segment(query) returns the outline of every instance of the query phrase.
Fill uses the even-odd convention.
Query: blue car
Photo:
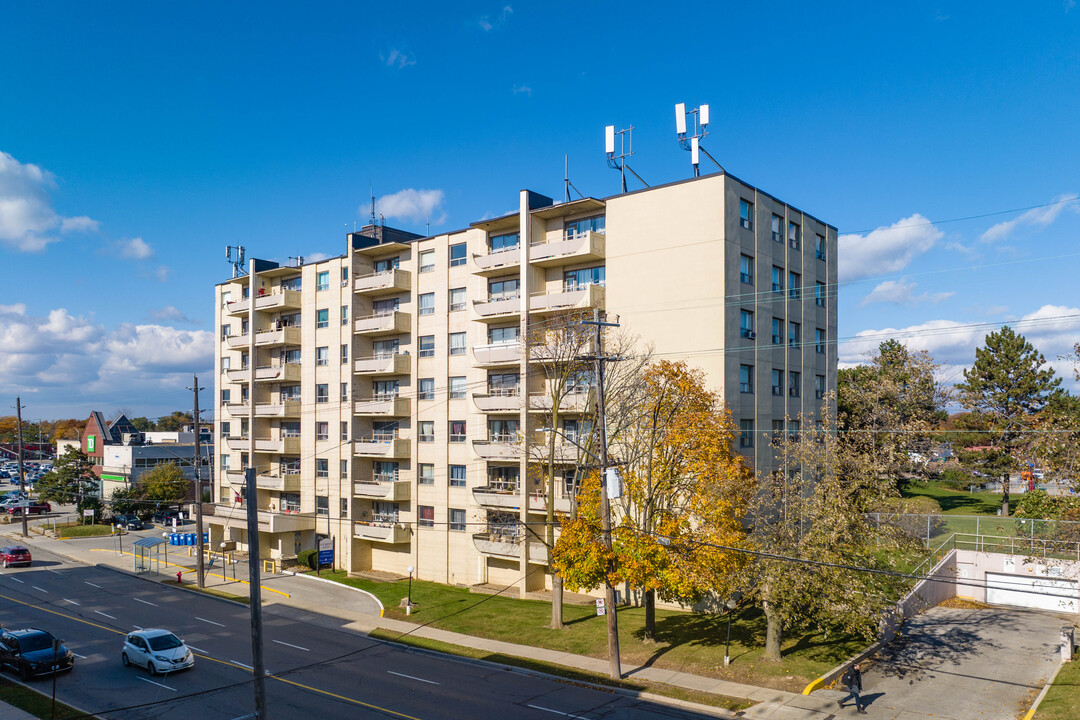
[[[34,628],[4,630],[0,636],[0,665],[19,674],[24,679],[72,670],[74,662],[74,653],[47,631]]]

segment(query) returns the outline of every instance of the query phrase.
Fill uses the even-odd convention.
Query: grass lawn
[[[793,637],[784,642],[782,662],[774,663],[762,660],[766,622],[760,611],[749,607],[732,615],[731,650],[732,665],[723,668],[727,618],[657,609],[656,616],[657,641],[647,644],[642,637],[644,609],[626,606],[618,611],[621,656],[624,666],[645,664],[751,684],[801,692],[805,685],[867,645],[864,639],[832,633],[827,640],[819,633]],[[374,593],[386,607],[386,616],[476,636],[602,658],[607,658],[606,620],[596,615],[593,606],[564,605],[565,630],[549,630],[550,610],[549,602],[471,593],[468,589],[414,580],[411,595],[416,608],[408,618],[398,606],[409,590],[407,581],[383,583],[348,576],[339,571],[322,576]]]
[[[1080,714],[1080,659],[1065,663],[1047,694],[1040,705],[1033,720],[1075,720]]]
[[[740,699],[689,690],[678,687],[644,681],[613,681],[605,675],[598,675],[573,668],[532,660],[499,654],[494,654],[473,648],[449,644],[425,638],[401,637],[396,633],[380,630],[371,633],[372,637],[459,656],[495,662],[545,673],[572,680],[657,694],[734,711],[745,709],[755,703]]]
[[[51,679],[41,685],[41,692],[21,686],[4,678],[0,678],[0,700],[44,720],[52,719]],[[75,717],[81,715],[75,709],[57,701],[56,706],[56,717]],[[51,694],[46,695],[46,689]]]
[[[96,524],[94,525],[79,525],[57,526],[57,533],[60,538],[89,537],[107,536],[112,533],[112,526]]]
[[[939,503],[943,514],[970,515],[986,515],[995,516],[1002,505],[1002,494],[976,492],[972,493],[949,489],[936,482],[925,483],[913,483],[906,487],[902,493],[904,497],[924,496],[932,498]]]

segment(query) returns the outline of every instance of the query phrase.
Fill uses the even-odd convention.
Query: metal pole
[[[52,687],[51,710],[51,719],[55,720],[56,700],[56,677],[58,673],[55,670],[52,674]],[[55,665],[56,662],[60,646],[60,642],[58,638],[54,638],[53,647],[54,656],[53,661]]]
[[[245,469],[245,477],[247,497],[247,534],[249,553],[249,583],[250,617],[253,665],[255,714],[257,720],[267,720],[267,713],[265,683],[265,672],[263,656],[260,573],[257,500],[256,483],[256,470],[252,467]]]
[[[203,590],[205,582],[205,570],[203,536],[204,530],[202,504],[201,461],[199,388],[197,375],[193,374],[193,388],[194,397],[193,414],[195,439],[194,440],[194,462],[196,505],[196,524],[197,576],[197,587]]]
[[[725,647],[724,664],[725,667],[729,666],[730,661],[729,658],[730,638],[731,630],[731,610],[728,611],[727,635]]]
[[[21,509],[22,531],[23,538],[28,536],[28,497],[26,494],[26,483],[24,467],[24,457],[23,436],[21,416],[21,398],[17,397],[16,405],[17,415],[18,437],[18,469],[20,480],[20,486],[23,496],[20,500],[20,504],[26,503]]]

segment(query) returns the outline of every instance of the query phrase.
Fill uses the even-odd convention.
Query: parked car
[[[73,669],[74,661],[74,654],[49,632],[34,628],[4,630],[0,636],[0,665],[16,672],[24,679]]]
[[[51,505],[47,501],[35,500],[30,500],[28,504],[24,506],[20,500],[14,504],[7,506],[7,513],[14,515],[21,515],[24,510],[29,514],[41,514],[51,512]]]
[[[172,507],[160,509],[154,512],[152,519],[154,523],[165,524],[171,524],[173,519],[177,518],[178,524],[182,524],[184,519],[184,513],[178,508]]]
[[[28,548],[20,546],[6,546],[0,548],[0,558],[3,568],[19,565],[28,566],[32,564],[32,554]]]
[[[126,514],[118,516],[114,519],[114,524],[119,527],[129,530],[142,530],[145,526],[143,522],[135,514]]]
[[[121,661],[124,666],[135,665],[146,668],[151,675],[189,668],[194,665],[194,656],[182,640],[172,633],[162,629],[145,629],[127,634],[122,648]]]

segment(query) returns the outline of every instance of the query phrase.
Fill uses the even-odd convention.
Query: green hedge
[[[317,550],[302,550],[297,557],[298,563],[302,565],[306,565],[311,569],[316,569],[317,555]]]

